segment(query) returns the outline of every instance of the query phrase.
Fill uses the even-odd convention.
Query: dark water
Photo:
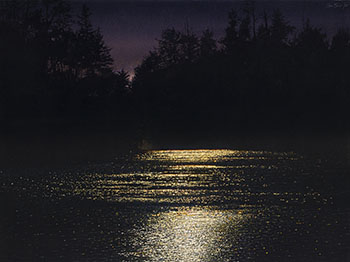
[[[5,171],[1,173],[2,211],[1,222],[0,261],[338,261],[350,261],[349,207],[346,197],[350,195],[345,183],[348,170],[340,164],[336,164],[327,159],[303,157],[294,153],[279,153],[256,151],[215,150],[166,150],[127,155],[112,162],[96,165],[88,164],[83,167],[69,170]]]

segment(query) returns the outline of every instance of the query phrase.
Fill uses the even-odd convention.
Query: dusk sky
[[[220,38],[224,31],[227,21],[227,13],[232,8],[239,9],[243,1],[233,1],[229,2],[219,1],[206,2],[196,1],[187,2],[160,0],[162,1],[127,1],[109,0],[99,1],[89,0],[75,1],[75,9],[82,2],[86,2],[92,10],[94,25],[100,27],[103,33],[108,46],[112,48],[112,54],[115,61],[115,68],[119,69],[123,68],[131,73],[134,67],[140,63],[142,59],[156,44],[156,40],[160,35],[162,30],[171,27],[182,30],[187,22],[194,32],[198,34],[207,28],[211,29],[215,34],[215,38]],[[330,2],[322,1],[256,1],[258,14],[261,14],[264,9],[271,13],[273,9],[280,8],[287,18],[294,26],[299,27],[302,25],[303,18],[310,18],[312,24],[320,26],[330,33],[340,26],[349,25],[349,20],[350,8],[346,9],[336,9],[327,7]]]

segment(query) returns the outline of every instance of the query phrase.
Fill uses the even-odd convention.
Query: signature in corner
[[[330,1],[327,5],[327,8],[335,8],[339,9],[337,8],[345,9],[349,7],[350,7],[350,1],[342,0],[335,0],[331,2]]]

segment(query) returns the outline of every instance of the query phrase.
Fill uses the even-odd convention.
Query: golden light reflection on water
[[[135,250],[134,257],[139,258],[146,259],[146,261],[174,261],[185,262],[208,261],[216,257],[219,258],[226,249],[228,250],[232,247],[232,243],[239,232],[241,227],[249,220],[250,216],[247,210],[242,209],[238,211],[226,210],[218,210],[202,207],[184,207],[164,212],[160,212],[150,215],[144,226],[139,229],[135,229],[135,236],[133,243]],[[225,244],[225,239],[229,238],[230,241]]]
[[[260,160],[268,159],[269,156],[274,156],[285,157],[291,154],[289,153],[278,153],[262,151],[250,151],[238,150],[218,149],[214,150],[210,149],[200,150],[160,150],[150,151],[144,154],[138,156],[140,160],[156,160],[161,161],[180,162],[184,163],[189,162],[195,163],[202,162],[212,162],[221,161],[229,159],[230,160],[234,159],[238,160],[247,159],[245,160],[262,159]]]
[[[92,174],[84,177],[84,180],[77,181],[72,189],[68,189],[69,193],[88,199],[119,202],[135,202],[170,203],[187,204],[191,203],[204,204],[219,202],[223,200],[236,199],[245,192],[245,196],[250,194],[245,174],[246,170],[263,169],[279,169],[274,163],[264,159],[286,159],[291,160],[294,156],[289,153],[277,153],[258,151],[214,150],[157,150],[136,155],[135,160],[137,166],[129,173],[99,174]]]
[[[333,203],[332,199],[313,189],[310,183],[320,169],[310,169],[308,161],[296,161],[296,154],[249,151],[218,150],[170,150],[166,151],[152,151],[137,155],[129,162],[123,161],[115,166],[110,165],[94,167],[92,172],[76,174],[71,173],[67,176],[54,175],[35,183],[32,178],[20,178],[16,187],[23,196],[43,196],[58,203],[63,199],[65,204],[72,199],[93,200],[97,201],[78,202],[67,212],[61,208],[46,220],[59,221],[62,211],[72,216],[67,221],[65,217],[61,225],[72,225],[73,239],[72,244],[76,239],[76,233],[81,225],[86,234],[84,242],[90,241],[92,253],[104,246],[103,252],[110,250],[115,261],[247,261],[282,261],[286,259],[262,259],[261,255],[267,258],[274,252],[274,247],[285,249],[284,241],[291,236],[291,243],[295,246],[296,240],[305,239],[304,245],[309,245],[310,235],[316,222],[328,233],[334,233],[330,222],[320,219],[324,208]],[[107,257],[105,253],[89,260],[94,261]],[[306,259],[291,259],[287,261],[310,261]],[[327,211],[325,219],[333,214]],[[9,189],[13,187],[13,183],[10,179]],[[294,255],[295,248],[287,254]],[[319,231],[315,231],[314,236],[319,236]],[[304,247],[300,247],[305,252],[310,252]],[[112,202],[105,206],[102,202]],[[54,230],[59,227],[55,224]]]

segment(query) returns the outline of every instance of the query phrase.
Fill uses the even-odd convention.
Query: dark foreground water
[[[111,163],[91,165],[69,170],[54,170],[3,171],[0,175],[1,180],[0,261],[208,261],[350,261],[350,216],[347,198],[350,192],[345,184],[348,170],[341,163],[319,158],[308,158],[292,153],[279,153],[256,151],[214,150],[166,150],[127,155]]]

